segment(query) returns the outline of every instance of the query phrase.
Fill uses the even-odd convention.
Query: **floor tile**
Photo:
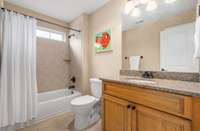
[[[59,116],[57,116],[41,122],[30,127],[22,129],[16,130],[19,131],[78,131],[73,128],[74,122],[74,114],[72,113],[67,113]],[[92,126],[86,129],[82,130],[83,131],[101,131],[101,120]]]

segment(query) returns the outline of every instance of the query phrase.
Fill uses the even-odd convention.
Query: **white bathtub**
[[[82,93],[72,90],[64,89],[62,90],[58,90],[49,92],[41,93],[39,95],[39,99],[38,116],[38,120],[43,120],[61,113],[70,112],[71,108],[70,103],[70,101],[76,97],[80,96],[81,94]]]

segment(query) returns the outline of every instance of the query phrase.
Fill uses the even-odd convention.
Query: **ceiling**
[[[137,18],[133,17],[129,15],[123,15],[123,31],[125,31],[131,28],[142,25],[143,24],[148,22],[152,22],[164,17],[167,17],[172,16],[181,12],[184,11],[190,10],[196,8],[196,0],[176,0],[176,2],[174,3],[168,4],[164,3],[164,0],[156,0],[158,4],[158,8],[155,10],[151,12],[147,12],[145,9],[145,6],[143,6],[139,9],[141,9],[141,16]]]
[[[32,10],[49,16],[62,20],[68,22],[72,21],[75,18],[79,16],[83,13],[87,13],[89,14],[101,7],[109,1],[110,0],[6,0],[9,2]]]

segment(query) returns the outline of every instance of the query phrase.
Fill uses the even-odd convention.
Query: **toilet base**
[[[80,130],[84,129],[96,123],[100,118],[100,117],[99,113],[94,114],[92,116],[90,115],[80,115],[80,114],[75,116],[75,120],[74,127],[75,129]]]
[[[96,123],[100,118],[100,109],[101,105],[100,105],[101,103],[99,99],[96,99],[94,102],[87,105],[77,106],[72,106],[73,110],[75,114],[75,119],[74,128],[77,130],[82,130]]]

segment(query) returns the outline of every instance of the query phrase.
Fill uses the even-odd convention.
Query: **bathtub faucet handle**
[[[67,88],[69,89],[75,89],[75,87],[76,86],[72,85]]]

